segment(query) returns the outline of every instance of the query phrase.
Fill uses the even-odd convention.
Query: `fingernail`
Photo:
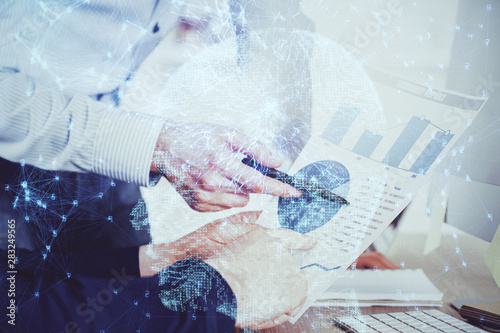
[[[282,162],[280,158],[275,156],[270,152],[268,156],[269,161],[274,165],[281,166]]]
[[[282,161],[278,158],[272,157],[271,156],[270,161],[273,165],[273,166],[278,167],[282,165]]]

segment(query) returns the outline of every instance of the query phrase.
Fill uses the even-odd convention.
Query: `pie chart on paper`
[[[343,204],[327,200],[317,196],[312,195],[303,190],[303,195],[299,198],[280,198],[278,204],[278,216],[279,222],[282,228],[290,229],[303,234],[310,232],[319,228],[330,221],[341,208]],[[294,176],[299,179],[326,189],[346,199],[349,189],[350,176],[346,167],[339,162],[326,160],[312,163],[299,170]]]

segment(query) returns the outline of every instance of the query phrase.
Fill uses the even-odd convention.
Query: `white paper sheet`
[[[362,110],[349,109],[349,105],[344,105],[336,112],[343,112],[340,116],[334,114],[321,133],[315,133],[289,171],[290,175],[308,166],[315,165],[320,161],[334,161],[344,168],[323,168],[330,178],[337,176],[341,178],[339,186],[331,191],[344,196],[350,203],[337,210],[330,205],[309,206],[304,203],[288,218],[299,220],[294,224],[283,221],[275,211],[264,211],[257,223],[270,227],[286,227],[304,233],[318,240],[318,245],[312,250],[295,254],[309,282],[308,297],[300,312],[290,321],[295,322],[304,312],[348,267],[380,234],[408,204],[423,183],[424,177],[433,170],[476,116],[485,102],[485,98],[434,90],[378,72],[371,72],[373,79],[383,83],[375,83],[384,107],[386,128],[381,131],[378,125],[364,122],[351,114],[362,114]],[[329,221],[318,227],[317,219],[324,213],[333,215]],[[321,167],[306,176],[308,181],[314,181]],[[319,209],[316,215],[307,213],[307,209]],[[450,153],[460,155],[460,146]],[[300,217],[305,210],[305,216]]]
[[[321,296],[318,300],[324,301],[331,300],[343,301],[344,306],[350,303],[352,304],[369,306],[373,304],[380,304],[386,306],[409,306],[425,304],[430,304],[430,306],[440,306],[442,302],[443,293],[438,290],[424,273],[422,269],[402,269],[400,270],[348,270],[331,286]]]

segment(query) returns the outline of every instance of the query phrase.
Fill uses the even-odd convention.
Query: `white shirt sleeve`
[[[62,99],[58,92],[49,87],[39,86],[26,75],[11,68],[0,70],[0,143],[0,156],[14,162],[24,162],[44,169],[83,172],[94,172],[114,178],[144,186],[149,185],[149,172],[155,144],[162,126],[166,119],[118,109],[108,109],[107,105],[96,101],[89,97],[77,95],[68,100]]]
[[[113,6],[112,1],[105,1],[100,4],[71,5],[60,2],[47,4],[28,0],[2,1],[0,10],[0,156],[14,162],[30,164],[43,169],[98,173],[112,178],[145,186],[149,185],[150,165],[157,138],[165,119],[118,108],[114,105],[110,106],[91,97],[100,92],[109,92],[124,82],[127,75],[141,60],[143,56],[139,50],[152,50],[160,38],[150,29],[156,22],[148,18],[153,10],[154,1],[139,5],[131,1],[123,2],[123,6]]]

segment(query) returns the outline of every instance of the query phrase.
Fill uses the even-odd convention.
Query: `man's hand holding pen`
[[[300,197],[303,190],[315,196],[337,203],[349,205],[347,200],[327,190],[289,175],[276,169],[281,165],[281,161],[273,156],[271,152],[260,142],[250,138],[235,129],[210,124],[166,122],[158,139],[151,166],[151,170],[160,173],[165,176],[181,195],[192,209],[203,212],[213,212],[231,208],[245,206],[249,200],[249,193],[263,193],[283,197]],[[248,156],[240,161],[242,154]]]
[[[210,124],[166,122],[158,139],[151,166],[151,170],[160,173],[165,176],[181,195],[191,208],[203,212],[212,212],[237,207],[245,206],[249,200],[249,193],[263,193],[283,197],[300,197],[303,193],[290,185],[264,175],[253,168],[242,163],[240,159],[241,154],[248,156],[269,168],[276,168],[281,165],[281,161],[273,156],[271,152],[261,143],[248,137],[235,129]]]

